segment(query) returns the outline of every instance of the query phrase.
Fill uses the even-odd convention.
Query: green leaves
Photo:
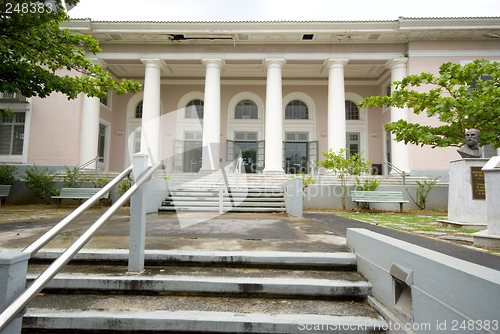
[[[419,145],[430,145],[434,147],[460,146],[464,144],[465,133],[467,129],[475,128],[481,131],[480,145],[492,144],[494,148],[500,147],[500,64],[482,59],[463,66],[452,63],[446,63],[441,65],[438,76],[428,73],[407,76],[403,80],[393,83],[394,89],[390,96],[374,96],[367,98],[360,102],[359,106],[372,108],[387,105],[399,108],[410,108],[416,115],[425,112],[427,117],[436,117],[443,125],[432,126],[406,122],[402,120],[384,125],[385,130],[394,134],[397,141]],[[413,88],[425,86],[425,91]],[[471,89],[471,83],[475,83],[475,89]]]
[[[140,83],[124,79],[120,82],[116,82],[113,78],[98,65],[85,58],[87,53],[96,54],[101,51],[98,42],[89,35],[74,34],[66,29],[60,29],[59,23],[70,19],[61,8],[50,12],[48,8],[37,9],[36,13],[29,12],[25,13],[9,10],[8,4],[31,4],[33,1],[13,1],[5,2],[0,0],[0,56],[2,60],[0,64],[0,91],[11,93],[19,93],[27,97],[36,96],[45,97],[54,92],[59,92],[67,95],[69,99],[74,99],[81,93],[100,98],[106,97],[109,89],[120,95],[129,92],[137,92],[142,87]],[[66,0],[66,4],[74,4],[80,0]],[[71,75],[66,75],[63,71],[72,71]]]

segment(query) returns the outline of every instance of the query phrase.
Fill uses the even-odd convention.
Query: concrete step
[[[166,201],[162,203],[162,206],[170,206],[193,207],[197,207],[201,206],[210,207],[218,207],[219,205],[218,200],[217,202],[204,199],[197,201],[186,201],[178,199],[174,201]],[[241,202],[236,199],[235,206],[240,208],[245,207],[284,207],[284,203],[283,200],[279,202],[266,202],[266,199],[261,198],[259,202],[255,201],[249,202],[241,201]],[[233,207],[232,202],[228,199],[223,202],[223,206],[229,208]]]
[[[252,212],[259,213],[286,212],[286,208],[278,208],[256,207],[224,207],[224,213],[229,211],[234,212]],[[166,211],[182,211],[205,212],[218,212],[220,208],[216,207],[202,206],[198,207],[172,206],[161,206],[158,210],[159,212]]]
[[[169,197],[181,197],[185,196],[190,197],[196,197],[200,198],[207,197],[218,198],[218,191],[180,191],[174,190],[170,192]],[[235,192],[231,191],[231,197],[255,197],[266,198],[264,197],[275,198],[279,197],[283,198],[284,194],[276,192],[251,192],[247,193],[239,192]],[[222,194],[226,197],[230,197],[228,193]]]
[[[104,250],[84,249],[30,304],[23,321],[23,333],[67,333],[71,332],[88,333],[160,332],[165,333],[301,333],[308,331],[319,333],[384,333],[388,323],[366,302],[366,297],[371,294],[371,285],[355,271],[356,257],[350,253],[253,252],[147,251],[144,257],[148,265],[140,275],[127,273],[128,250]],[[29,263],[29,280],[36,278],[62,250],[47,250],[40,251]]]
[[[125,332],[142,333],[208,333],[302,333],[306,330],[318,333],[387,333],[383,328],[388,328],[388,324],[379,316],[336,316],[308,314],[246,313],[173,310],[175,311],[131,309],[88,310],[76,309],[62,311],[54,309],[29,309],[23,320],[23,333],[31,333],[26,330],[32,329],[34,333],[40,333],[37,329],[42,328],[52,333],[60,333],[56,330],[78,329],[78,333],[105,333],[109,334]]]
[[[190,265],[223,267],[252,267],[320,268],[335,270],[354,270],[356,266],[356,257],[353,253],[341,252],[333,253],[307,252],[229,251],[220,251],[172,250],[145,250],[145,263],[149,265]],[[120,265],[126,264],[128,260],[128,250],[114,249],[90,249],[84,248],[74,257],[74,261],[85,263],[91,260],[93,264],[103,262],[111,262]],[[33,256],[29,263],[51,262],[56,259],[63,253],[64,249],[53,249],[47,248],[41,250]]]
[[[214,201],[218,202],[219,198],[214,196],[215,197],[207,197],[185,196],[176,196],[174,197],[170,196],[165,198],[166,201],[197,201],[201,200],[210,201]],[[250,202],[257,202],[262,201],[265,199],[261,197],[249,197],[239,196],[236,194],[232,194],[232,196],[224,195],[223,200],[225,202],[230,202],[231,198],[235,199],[239,201]],[[266,202],[283,202],[283,197],[266,197],[265,200]]]

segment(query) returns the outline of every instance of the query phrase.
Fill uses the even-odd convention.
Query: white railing
[[[384,161],[384,162],[390,169],[395,171],[396,172],[401,175],[402,179],[402,185],[404,186],[406,182],[405,182],[406,177],[406,173],[405,171],[400,169],[394,165],[390,162],[388,161]]]
[[[88,242],[98,231],[125,203],[129,201],[133,194],[137,192],[142,185],[148,181],[160,166],[163,162],[159,161],[140,175],[132,186],[83,234],[56,260],[8,307],[0,314],[0,332],[15,318],[26,308],[29,303],[52,279]],[[60,233],[63,228],[78,217],[115,185],[132,172],[132,165],[78,208],[75,211],[23,251],[32,255]]]
[[[26,97],[18,93],[8,93],[0,92],[0,99],[11,100],[17,100],[21,102],[26,102]]]

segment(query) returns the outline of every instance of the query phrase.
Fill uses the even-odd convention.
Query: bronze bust
[[[462,158],[481,158],[483,153],[483,148],[478,145],[478,142],[480,138],[480,131],[476,129],[471,129],[466,131],[465,136],[466,141],[466,145],[465,145],[456,151],[461,155]]]

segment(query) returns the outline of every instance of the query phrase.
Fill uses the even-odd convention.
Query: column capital
[[[265,59],[265,65],[267,69],[272,68],[270,67],[278,68],[279,66],[280,70],[284,65],[286,61],[284,58],[276,58],[272,59]]]
[[[386,62],[385,65],[386,68],[389,69],[403,68],[406,69],[408,58],[401,58],[399,59],[391,59]]]
[[[209,67],[213,68],[217,68],[222,69],[223,65],[222,59],[201,59],[202,63],[205,67],[209,68]]]
[[[141,62],[147,66],[145,67],[151,67],[161,69],[163,64],[162,65],[162,61],[160,59],[156,58],[157,59],[141,59]]]
[[[346,66],[349,61],[349,59],[328,59],[328,61],[327,63],[329,68],[342,68]]]

